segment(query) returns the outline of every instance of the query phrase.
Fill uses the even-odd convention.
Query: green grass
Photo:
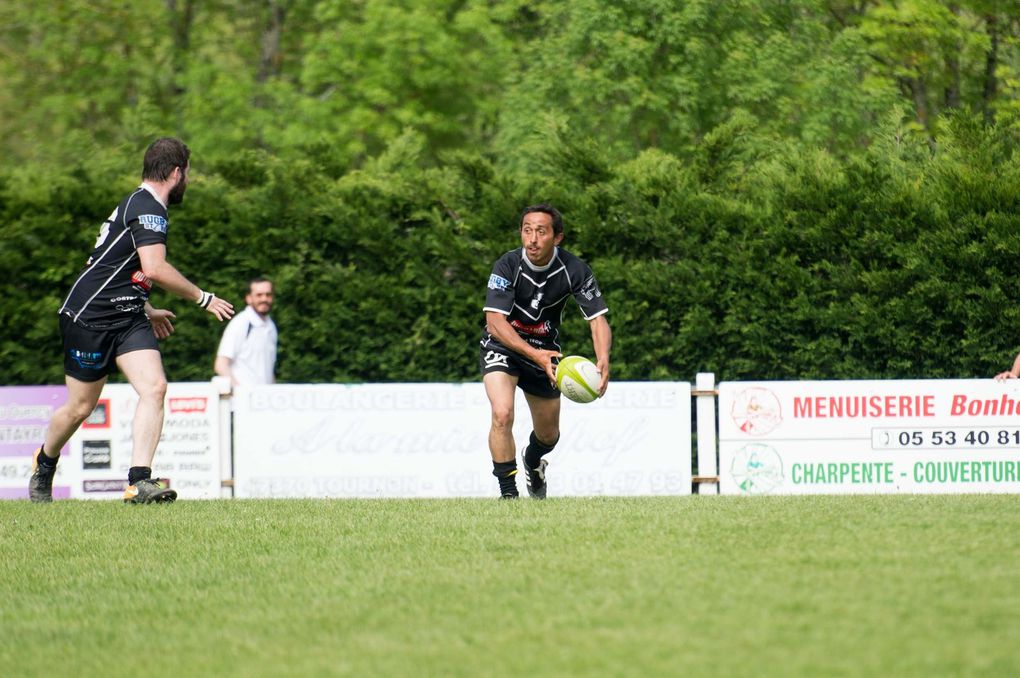
[[[6,676],[71,674],[238,675],[466,676],[559,675],[621,676],[1020,675],[1020,496],[899,496],[732,498],[698,496],[678,498],[521,500],[323,500],[179,502],[169,506],[127,506],[114,502],[0,503],[0,672]]]

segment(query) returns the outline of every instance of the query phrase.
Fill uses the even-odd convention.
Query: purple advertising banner
[[[11,386],[0,388],[0,499],[14,499],[27,498],[27,484],[31,471],[32,455],[43,442],[46,428],[54,411],[67,400],[66,386]],[[70,494],[70,485],[61,482],[60,467],[53,488],[54,498],[67,498]],[[61,456],[69,454],[69,446],[64,446]]]

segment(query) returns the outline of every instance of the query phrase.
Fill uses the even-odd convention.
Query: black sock
[[[46,454],[42,446],[40,448],[40,452],[36,460],[37,465],[41,466],[47,469],[53,469],[56,467],[59,460],[59,452],[57,457],[51,457]]]
[[[151,467],[130,467],[129,471],[128,480],[129,485],[135,485],[139,480],[149,479],[151,476]]]
[[[493,475],[498,479],[501,496],[519,496],[516,481],[517,467],[516,460],[506,462],[493,462]]]
[[[538,467],[542,457],[552,451],[555,446],[558,442],[559,437],[549,445],[539,441],[533,430],[530,436],[529,444],[525,451],[524,460],[528,468],[534,469]]]

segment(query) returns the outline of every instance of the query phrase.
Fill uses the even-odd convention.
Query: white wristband
[[[201,294],[201,298],[196,302],[203,308],[208,308],[211,302],[216,296],[212,293],[200,290]]]

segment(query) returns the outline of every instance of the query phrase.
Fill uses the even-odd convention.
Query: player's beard
[[[168,197],[168,204],[173,205],[180,204],[183,200],[184,195],[187,185],[183,175],[170,191]]]

